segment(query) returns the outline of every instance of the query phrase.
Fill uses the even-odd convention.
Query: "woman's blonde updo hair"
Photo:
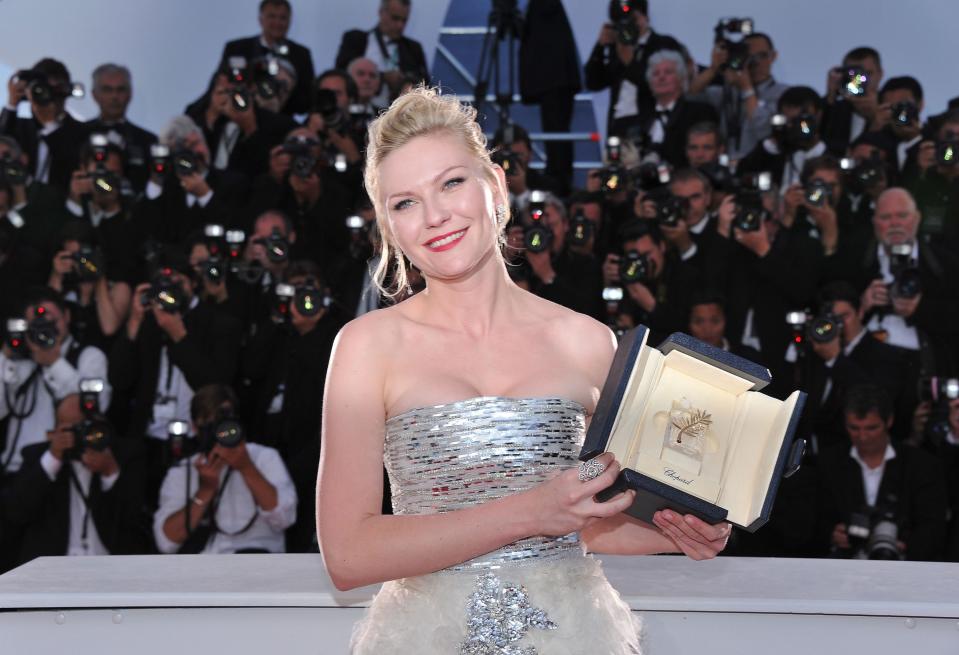
[[[499,189],[503,198],[507,198],[505,186],[501,186],[487,149],[487,140],[476,120],[476,109],[461,103],[454,96],[443,96],[435,89],[420,85],[395,100],[388,110],[375,119],[369,126],[364,177],[365,187],[375,209],[377,226],[381,237],[381,257],[373,275],[373,281],[384,295],[393,298],[405,291],[408,283],[405,259],[389,227],[388,212],[379,195],[379,166],[387,156],[416,137],[441,132],[446,132],[460,137],[470,153],[479,159],[487,173],[487,178],[493,187]],[[505,227],[509,219],[509,211],[497,211],[496,215],[500,244],[504,242]]]

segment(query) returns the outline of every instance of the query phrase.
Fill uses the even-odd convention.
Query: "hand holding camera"
[[[20,79],[18,75],[14,74],[8,81],[8,107],[15,107],[21,102],[27,99],[27,81]]]
[[[866,316],[873,309],[879,307],[887,307],[890,303],[890,298],[888,285],[881,279],[874,279],[862,294],[860,306],[860,312],[861,316]]]
[[[207,501],[215,494],[219,486],[220,473],[226,464],[226,461],[221,457],[215,456],[212,450],[208,455],[200,454],[196,459],[194,463],[199,479],[199,486],[198,495],[205,495]]]
[[[269,167],[270,176],[280,185],[284,182],[291,169],[292,157],[290,153],[285,149],[283,143],[274,147],[270,152]]]
[[[765,224],[760,229],[747,231],[739,228],[734,228],[734,237],[737,242],[761,258],[765,257],[771,250],[771,243]]]
[[[119,471],[119,466],[110,449],[108,448],[101,450],[86,448],[80,458],[81,463],[92,473],[98,474],[104,477],[112,476]]]
[[[212,190],[202,175],[195,170],[185,175],[178,175],[181,186],[185,192],[197,198],[201,198],[207,195]]]
[[[75,435],[73,431],[67,428],[58,428],[51,431],[48,431],[46,435],[49,442],[49,451],[57,460],[62,462],[66,453],[73,449],[76,441]]]
[[[240,441],[238,444],[232,447],[228,447],[218,444],[211,451],[209,457],[216,461],[220,462],[242,474],[248,471],[254,466],[244,441]]]

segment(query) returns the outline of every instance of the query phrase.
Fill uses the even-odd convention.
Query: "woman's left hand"
[[[676,545],[678,550],[695,560],[702,560],[714,558],[718,553],[724,549],[731,533],[731,526],[728,522],[712,525],[706,523],[693,515],[682,515],[670,510],[663,510],[655,513],[653,517],[653,523]]]

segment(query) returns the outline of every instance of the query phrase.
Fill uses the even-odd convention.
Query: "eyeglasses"
[[[750,55],[750,57],[756,60],[766,60],[771,57],[771,53],[768,51],[759,51]]]

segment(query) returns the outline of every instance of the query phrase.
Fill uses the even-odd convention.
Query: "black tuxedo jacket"
[[[701,122],[709,122],[718,123],[719,117],[714,107],[706,103],[688,100],[681,96],[677,101],[667,120],[664,139],[661,143],[651,145],[658,153],[676,169],[685,167],[689,164],[685,152],[687,133],[690,127]],[[640,134],[646,135],[656,119],[656,114],[652,105],[642,110],[639,125]]]
[[[335,61],[335,67],[345,71],[352,60],[365,55],[371,37],[377,39],[383,52],[385,52],[385,43],[378,27],[370,30],[352,30],[344,32]],[[397,50],[399,67],[402,72],[414,75],[420,79],[429,82],[430,77],[424,52],[420,43],[403,35],[397,42]]]
[[[49,449],[45,442],[23,448],[23,465],[7,482],[3,491],[3,502],[8,522],[23,529],[20,550],[20,563],[26,562],[40,556],[61,556],[67,553],[70,524],[71,469],[68,461],[64,463],[55,479],[51,481],[40,464],[40,457]],[[149,552],[150,544],[147,518],[143,512],[144,459],[142,442],[120,438],[110,447],[120,467],[119,478],[108,491],[102,491],[99,474],[92,475],[88,497],[91,519],[101,541],[111,554],[136,554]]]
[[[49,150],[50,158],[49,183],[65,195],[69,192],[69,187],[73,172],[78,168],[79,152],[88,137],[88,133],[84,125],[72,117],[68,112],[62,116],[60,128],[45,138]],[[33,118],[18,118],[15,111],[4,108],[0,114],[0,133],[15,138],[29,158],[30,171],[36,171],[41,125]]]
[[[285,114],[289,115],[305,113],[309,112],[312,103],[311,92],[312,85],[315,75],[311,52],[308,48],[293,41],[285,41],[289,51],[283,57],[292,64],[297,74],[297,82],[286,104],[281,111]],[[259,35],[251,37],[234,40],[227,43],[221,56],[221,62],[233,56],[243,56],[249,61],[267,56],[268,50],[261,44]]]
[[[207,174],[206,180],[214,195],[205,207],[198,203],[188,206],[187,194],[173,175],[165,181],[163,191],[159,197],[152,199],[141,198],[134,208],[135,232],[142,238],[150,238],[165,244],[180,244],[188,235],[202,230],[203,226],[210,223],[222,224],[229,229],[243,229],[248,231],[252,218],[244,209],[248,189],[246,176],[229,170],[210,170]]]
[[[959,293],[955,284],[959,277],[959,259],[950,251],[936,244],[920,241],[918,265],[922,295],[921,300],[915,312],[908,322],[920,330],[920,344],[928,344],[935,356],[936,374],[950,376],[959,372],[959,347],[956,343],[956,338],[959,334]],[[860,252],[844,252],[839,260],[845,264],[839,272],[840,277],[849,281],[861,292],[875,279],[880,278],[876,241],[871,239]]]
[[[132,394],[130,425],[130,435],[143,434],[151,419],[160,373],[160,355],[162,346],[167,345],[169,359],[183,374],[193,391],[212,383],[232,384],[236,370],[240,336],[240,327],[235,319],[201,302],[194,308],[186,312],[183,318],[188,334],[178,343],[171,342],[149,313],[145,318],[135,341],[130,341],[124,329],[119,332],[109,355],[109,379],[115,390]]]
[[[150,149],[158,140],[155,134],[136,125],[127,120],[119,123],[107,124],[98,118],[83,124],[89,138],[89,134],[116,132],[123,138],[125,147],[125,174],[136,192],[142,192],[145,187],[149,177],[150,165]]]
[[[596,91],[610,88],[610,97],[607,121],[607,131],[612,124],[614,109],[618,101],[623,80],[629,80],[637,89],[637,106],[640,112],[655,104],[645,76],[647,66],[650,55],[659,50],[666,49],[681,51],[681,45],[673,37],[652,32],[646,44],[629,65],[624,65],[616,55],[614,46],[604,46],[596,43],[584,68],[586,89]]]
[[[850,102],[843,100],[837,100],[830,104],[826,102],[824,97],[823,102],[822,127],[820,132],[830,154],[837,157],[844,157],[851,141],[852,127],[853,107]],[[865,129],[868,130],[868,123]]]
[[[708,282],[707,289],[720,293],[726,298],[727,336],[733,342],[739,341],[743,333],[748,309],[754,309],[753,330],[759,336],[763,360],[773,372],[773,382],[768,392],[778,397],[795,389],[792,367],[785,364],[784,356],[791,339],[791,333],[784,319],[787,311],[808,306],[814,297],[822,251],[820,244],[807,235],[780,229],[777,234],[766,257],[760,258],[737,242],[723,238],[717,239],[706,261],[708,269],[705,278]]]
[[[945,544],[947,505],[945,483],[940,463],[921,450],[904,444],[895,445],[896,457],[886,462],[876,503],[894,511],[899,529],[899,540],[907,544],[906,558],[913,561],[934,560],[941,558]],[[866,501],[860,465],[849,455],[850,445],[847,441],[823,453],[817,464],[819,489],[817,494],[818,516],[818,540],[822,551],[827,553],[833,528],[839,523],[848,523],[850,514],[862,511]]]

